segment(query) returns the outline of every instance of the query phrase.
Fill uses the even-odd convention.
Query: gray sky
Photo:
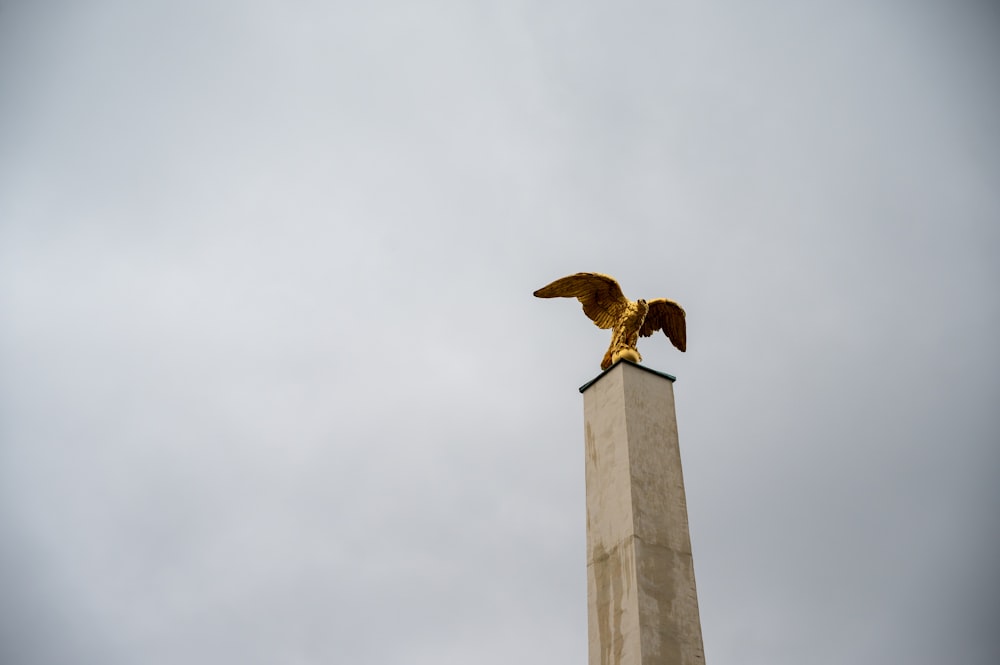
[[[616,275],[629,297],[672,297],[688,310],[689,353],[679,354],[661,337],[640,344],[647,366],[679,376],[675,387],[707,663],[736,665],[994,665],[999,661],[1000,459],[1000,10],[983,2],[573,2],[39,1],[0,6],[0,662],[16,665],[579,664],[586,660],[582,400],[576,388],[595,376],[608,340],[570,300],[534,300],[531,291],[570,272],[595,271]]]

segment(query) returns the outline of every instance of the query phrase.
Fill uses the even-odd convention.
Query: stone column
[[[674,377],[622,360],[580,389],[584,396],[586,455],[587,540],[589,665],[705,665],[679,449],[673,393]]]

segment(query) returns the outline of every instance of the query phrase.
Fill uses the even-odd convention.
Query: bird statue
[[[665,299],[629,301],[624,295],[617,281],[610,276],[598,273],[582,272],[559,279],[534,292],[534,296],[541,298],[564,297],[576,297],[582,304],[584,313],[601,329],[613,329],[611,343],[601,363],[602,370],[606,370],[619,359],[640,362],[642,358],[637,349],[638,336],[648,337],[661,329],[675,347],[682,352],[686,350],[686,335],[685,312],[682,307],[672,300]]]

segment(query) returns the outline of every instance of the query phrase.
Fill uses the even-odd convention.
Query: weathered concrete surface
[[[586,460],[589,665],[704,665],[704,659],[671,379],[627,362],[620,362],[584,389]]]

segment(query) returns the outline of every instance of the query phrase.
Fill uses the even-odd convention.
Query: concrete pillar
[[[673,377],[622,360],[580,389],[584,396],[586,454],[587,544],[589,665],[705,665],[673,397]]]

